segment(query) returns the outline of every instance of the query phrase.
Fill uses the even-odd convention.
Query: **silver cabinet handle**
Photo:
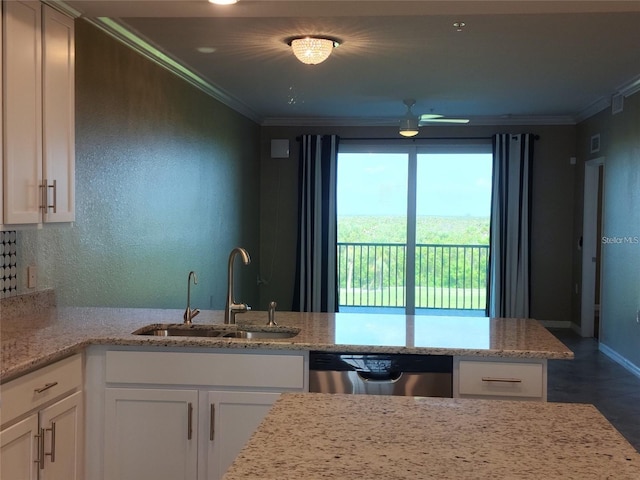
[[[506,378],[486,377],[482,377],[482,381],[485,382],[493,382],[514,383],[521,383],[522,381],[521,379],[515,378]]]
[[[40,191],[40,209],[44,212],[46,213],[47,209],[48,201],[48,184],[47,179],[43,179],[42,183],[43,184],[39,185]]]
[[[215,423],[215,404],[211,404],[210,407],[210,441],[214,441]]]
[[[33,462],[38,464],[38,469],[44,469],[44,441],[45,431],[44,427],[39,429],[39,434],[33,435],[37,440],[37,459]]]
[[[51,428],[46,429],[46,430],[51,432],[51,448],[50,453],[45,453],[46,456],[50,456],[50,459],[53,464],[55,461],[56,439],[56,426],[55,422],[51,422]]]
[[[41,200],[42,204],[41,208],[46,214],[50,208],[53,210],[53,213],[57,213],[57,181],[53,179],[53,182],[50,186],[47,179],[43,179],[43,183],[40,187],[42,191],[41,194],[42,199]],[[53,189],[53,204],[49,204],[48,197],[48,193],[49,189]]]
[[[53,179],[53,184],[51,185],[47,185],[47,188],[49,188],[53,189],[53,204],[51,205],[47,205],[47,209],[53,209],[53,213],[57,213],[57,181]]]
[[[45,391],[59,384],[58,383],[57,381],[55,382],[47,383],[42,387],[34,389],[34,392],[37,394],[43,393]]]
[[[193,410],[193,406],[191,402],[189,402],[188,405],[188,432],[187,439],[190,440],[192,439],[192,435],[193,431],[192,430]]]

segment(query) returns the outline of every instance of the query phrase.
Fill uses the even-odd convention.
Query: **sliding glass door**
[[[339,304],[342,311],[346,307],[371,307],[381,312],[406,307],[405,268],[406,243],[408,223],[407,219],[408,177],[409,159],[406,152],[387,149],[379,152],[353,153],[338,153],[337,193],[338,217],[338,266]]]
[[[456,314],[484,314],[486,303],[486,289],[489,235],[489,213],[491,193],[491,147],[489,142],[448,143],[411,145],[350,143],[343,141],[338,158],[338,274],[340,311],[403,312],[409,313]]]

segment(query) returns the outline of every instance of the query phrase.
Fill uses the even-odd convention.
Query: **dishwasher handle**
[[[364,382],[382,384],[392,384],[397,382],[403,377],[403,372],[389,372],[383,375],[369,372],[356,371],[357,376]]]

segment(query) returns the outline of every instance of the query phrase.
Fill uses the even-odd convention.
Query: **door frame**
[[[599,157],[585,162],[584,183],[583,212],[582,247],[582,275],[580,333],[581,337],[594,337],[594,329],[596,273],[596,263],[600,261],[597,257],[597,250],[598,202],[598,194],[600,179],[600,167],[605,165],[605,157]]]

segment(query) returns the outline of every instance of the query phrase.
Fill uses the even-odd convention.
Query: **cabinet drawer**
[[[304,357],[299,355],[215,353],[151,352],[121,351],[107,351],[106,356],[106,382],[112,383],[159,384],[182,385],[197,385],[223,387],[254,387],[288,389],[302,389],[304,385]]]
[[[461,360],[459,364],[459,395],[503,396],[510,397],[535,397],[542,398],[544,394],[544,378],[543,365],[538,363],[491,362],[475,361],[467,361]]]
[[[6,423],[26,413],[36,409],[42,405],[62,395],[82,387],[82,354],[77,354],[6,383],[1,386],[2,394],[2,424]]]

